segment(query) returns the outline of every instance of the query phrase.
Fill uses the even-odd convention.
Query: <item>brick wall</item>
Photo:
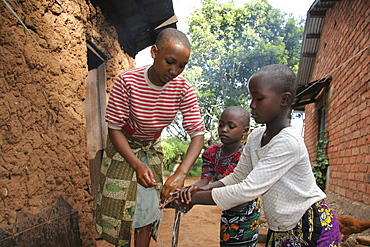
[[[329,184],[327,190],[352,201],[368,205],[370,204],[370,88],[370,76],[369,72],[370,64],[370,26],[369,22],[370,14],[370,0],[341,0],[335,6],[327,11],[321,37],[314,70],[311,79],[313,81],[330,75],[333,79],[328,90],[328,97],[326,123],[326,128],[328,132],[328,154],[330,167]],[[311,104],[306,107],[305,132],[305,141],[310,154],[311,162],[315,157],[315,153],[319,122],[317,111],[317,105]]]

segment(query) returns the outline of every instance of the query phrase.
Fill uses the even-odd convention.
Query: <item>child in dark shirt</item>
[[[195,187],[207,190],[207,186],[210,181],[217,181],[229,174],[232,173],[238,162],[243,149],[243,145],[242,141],[248,136],[250,116],[248,112],[243,108],[238,106],[233,106],[225,109],[221,115],[218,126],[218,133],[221,143],[209,147],[202,156],[203,162],[201,179],[192,185],[181,189],[181,193],[188,193]],[[220,231],[220,246],[257,246],[260,212],[260,208],[258,198],[249,202],[244,203],[236,207],[222,212]]]

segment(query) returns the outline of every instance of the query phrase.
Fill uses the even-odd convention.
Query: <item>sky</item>
[[[313,4],[314,0],[268,0],[268,3],[273,6],[273,8],[279,9],[287,13],[293,13],[293,14],[297,20],[300,17],[306,17],[307,12],[312,4]],[[175,14],[178,20],[177,25],[177,29],[185,33],[187,33],[188,28],[186,22],[186,17],[190,16],[192,10],[196,7],[202,6],[199,0],[172,0]],[[136,67],[138,67],[152,63],[152,59],[150,55],[150,46],[137,54],[135,58],[136,62]],[[250,0],[234,0],[237,5],[242,5],[245,3],[250,2]],[[227,2],[227,0],[219,0],[219,2]]]

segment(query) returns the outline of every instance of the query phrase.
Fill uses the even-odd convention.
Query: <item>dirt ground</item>
[[[193,246],[198,243],[198,244],[202,243],[202,246],[219,246],[219,240],[218,236],[220,216],[221,210],[216,206],[208,206],[198,205],[185,214],[181,214],[180,226],[179,229],[178,246]],[[175,214],[175,209],[164,209],[164,210],[158,243],[152,241],[151,246],[159,246],[163,247],[167,246],[171,246],[172,240],[172,236]],[[189,185],[194,183],[200,179],[196,177],[188,177],[185,181],[185,185]]]
[[[196,205],[187,214],[181,214],[181,218],[180,222],[178,244],[179,247],[192,247],[196,246],[219,247],[219,229],[221,210],[216,206],[210,206]],[[172,236],[175,213],[175,209],[164,209],[161,227],[158,241],[156,243],[153,239],[150,245],[152,247],[167,247],[172,246]],[[197,181],[200,178],[194,177],[188,177],[185,182],[185,185],[190,185]],[[102,241],[96,246],[101,247],[109,247],[114,246]],[[260,233],[265,233],[267,229],[261,229]],[[265,245],[261,243],[257,247],[261,247]]]
[[[210,206],[196,205],[186,214],[182,214],[181,217],[179,230],[178,247],[192,247],[196,246],[219,247],[219,229],[221,210],[216,206]],[[160,229],[159,238],[156,243],[153,239],[151,242],[150,247],[168,247],[172,246],[172,237],[175,214],[175,209],[164,209],[163,213],[162,222]],[[362,245],[357,245],[356,236],[370,236],[370,229],[359,234],[352,234],[347,240],[342,243],[342,247],[351,247],[364,246]],[[260,239],[258,247],[266,246],[263,240],[265,238],[267,231],[267,224],[262,222],[260,229]],[[188,177],[185,181],[185,185],[189,185],[195,183],[200,178],[194,177]],[[343,212],[334,201],[329,203],[338,214],[343,214]],[[113,245],[101,240],[97,242],[97,247],[113,247]],[[263,214],[261,218],[263,222],[264,220]]]

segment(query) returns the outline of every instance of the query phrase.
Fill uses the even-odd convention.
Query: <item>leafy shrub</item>
[[[202,173],[202,161],[201,157],[198,157],[196,161],[191,168],[188,173],[188,176],[191,177],[200,177]]]
[[[164,175],[168,177],[171,173],[175,165],[179,155],[177,154],[181,153],[181,160],[183,160],[185,154],[190,143],[189,141],[180,141],[178,138],[174,137],[168,137],[162,139],[162,146],[164,154]],[[193,165],[189,171],[188,176],[192,176],[196,177],[201,175],[202,160],[200,156]]]
[[[326,152],[328,141],[326,138],[323,138],[316,142],[317,149],[316,150],[316,157],[313,163],[313,171],[316,181],[317,185],[323,190],[325,190],[326,184],[327,171],[329,164],[329,159],[327,155],[326,156]],[[328,132],[324,130],[321,134],[322,136],[326,134]]]

